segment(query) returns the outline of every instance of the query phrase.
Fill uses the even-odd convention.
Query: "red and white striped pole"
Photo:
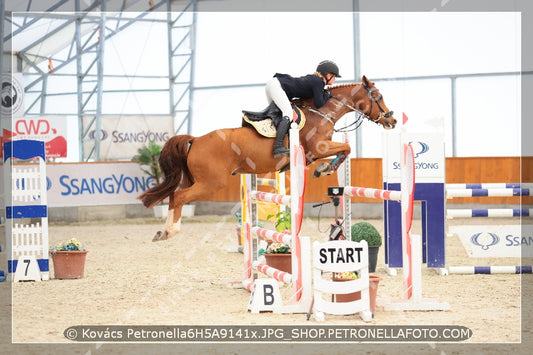
[[[418,279],[413,274],[414,270],[421,270],[420,262],[413,253],[413,241],[411,237],[411,231],[413,214],[414,170],[414,156],[412,146],[402,142],[403,149],[402,154],[402,172],[401,191],[402,229],[402,245],[403,263],[404,285],[404,298],[410,299],[413,294],[413,279]]]

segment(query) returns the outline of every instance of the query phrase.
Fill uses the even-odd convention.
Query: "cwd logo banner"
[[[509,257],[533,256],[533,235],[530,230],[520,225],[490,225],[486,226],[480,225],[471,225],[469,226],[449,226],[449,232],[457,235],[461,241],[469,257],[480,258],[488,258],[492,257],[496,258]]]
[[[0,132],[0,141],[3,143],[13,140],[28,139],[41,141],[45,141],[46,159],[67,157],[67,117],[63,116],[41,116],[43,117],[20,118],[16,118],[9,122],[2,121]],[[0,149],[0,158],[3,158],[3,145]]]

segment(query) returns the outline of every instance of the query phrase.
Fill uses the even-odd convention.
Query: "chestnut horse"
[[[169,196],[169,209],[164,231],[155,233],[154,241],[167,239],[180,232],[181,214],[182,206],[192,201],[203,200],[210,200],[215,192],[225,187],[231,174],[263,174],[278,171],[286,167],[289,162],[289,157],[274,158],[272,154],[274,139],[261,136],[254,128],[244,126],[238,128],[218,129],[200,137],[194,137],[190,135],[178,135],[171,138],[165,143],[160,155],[159,162],[164,178],[163,182],[143,192],[139,197],[146,208],[151,208]],[[307,164],[322,158],[337,156],[331,163],[320,163],[315,172],[316,177],[333,173],[350,152],[350,145],[331,141],[335,123],[346,113],[355,111],[360,114],[359,118],[364,117],[388,129],[395,128],[396,120],[386,106],[382,96],[373,83],[363,76],[361,83],[345,84],[329,87],[332,96],[319,111],[314,107],[312,99],[293,101],[305,114],[306,122],[299,132],[300,142],[306,153]],[[287,136],[284,142],[287,146]]]

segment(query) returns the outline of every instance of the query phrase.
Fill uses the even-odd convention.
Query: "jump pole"
[[[243,287],[252,292],[249,307],[253,314],[263,310],[271,310],[277,313],[307,313],[310,308],[312,297],[311,278],[310,237],[301,237],[300,233],[304,207],[303,198],[305,187],[305,152],[299,144],[299,133],[297,127],[291,127],[289,135],[291,176],[290,186],[291,190],[291,195],[283,195],[260,192],[257,191],[256,175],[248,175],[243,188],[242,186],[240,191],[246,195],[243,199],[245,201],[246,219],[243,219],[243,227],[245,235],[244,256],[245,278],[242,282]],[[252,201],[260,201],[290,206],[291,210],[291,234],[277,232],[258,227],[255,205]],[[262,263],[257,259],[258,251],[258,237],[269,240],[291,244],[292,260],[292,269],[290,274],[281,271]],[[281,304],[277,282],[292,283],[293,293],[290,302]],[[269,287],[274,290],[269,297],[277,298],[271,306],[259,301],[261,294],[257,295],[258,292],[264,292],[260,287]],[[270,277],[266,279],[258,279],[258,271]]]
[[[446,215],[447,219],[462,218],[477,218],[481,217],[494,218],[501,218],[524,217],[529,217],[533,216],[533,209],[522,208],[524,209],[448,209]]]
[[[533,274],[533,266],[449,266],[449,274]]]
[[[445,185],[447,190],[458,189],[533,189],[533,183],[462,183],[464,184],[456,183],[449,183]]]
[[[530,188],[503,188],[489,189],[485,188],[477,189],[447,189],[447,199],[455,198],[460,197],[503,197],[526,196],[530,196]]]

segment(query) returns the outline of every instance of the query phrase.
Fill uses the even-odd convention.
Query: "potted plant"
[[[359,274],[354,271],[350,272],[334,272],[332,276],[332,280],[337,282],[341,282],[353,280],[359,278]],[[344,302],[349,302],[361,299],[361,294],[359,290],[358,292],[343,294],[335,294],[335,302],[343,303]]]
[[[78,279],[84,277],[84,268],[86,257],[88,251],[77,239],[73,238],[65,242],[57,245],[50,248],[50,252],[54,267],[54,275],[56,279]]]
[[[162,148],[163,147],[152,141],[138,149],[138,154],[131,159],[142,166],[146,166],[147,169],[142,168],[140,169],[155,180],[156,184],[159,184],[162,177],[162,173],[159,164],[159,158]],[[168,204],[162,203],[161,204],[153,207],[155,218],[166,218],[168,213]],[[190,217],[194,216],[195,206],[187,204],[182,207],[181,213],[182,217]]]
[[[161,172],[159,165],[159,158],[162,148],[161,146],[152,141],[147,144],[145,144],[137,150],[138,154],[131,159],[141,165],[141,170],[151,177],[155,180],[156,184],[160,184]],[[145,165],[147,169],[143,168]]]
[[[359,242],[365,239],[368,245],[369,261],[369,272],[375,272],[376,268],[378,252],[380,247],[382,243],[382,238],[376,228],[371,224],[367,222],[358,222],[352,226],[351,231],[351,237],[352,241]]]
[[[148,142],[150,143],[145,144],[137,150],[138,154],[133,157],[131,161],[137,162],[141,166],[141,170],[149,176],[154,180],[156,184],[159,184],[161,179],[162,173],[159,166],[159,158],[162,148],[163,147],[152,141]],[[164,204],[159,204],[161,205],[154,206],[153,210],[155,218],[165,218],[168,211],[168,205]]]
[[[282,271],[290,273],[292,272],[292,258],[291,249],[289,244],[272,242],[268,244],[267,250],[260,250],[259,255],[264,255],[266,260],[267,265],[268,265]],[[275,228],[277,232],[281,232],[290,233],[291,227],[291,214],[285,211],[281,211],[273,215],[268,215],[266,219],[276,218],[275,223]]]
[[[259,252],[259,256],[264,255],[267,265],[268,265],[274,268],[285,272],[292,273],[292,256],[291,252],[290,245],[284,243],[280,243],[272,242],[265,250],[261,249]]]
[[[369,275],[369,302],[370,310],[374,315],[375,311],[378,285],[382,278],[376,275]],[[345,294],[335,294],[335,301],[340,303],[345,302],[350,302],[361,299],[361,291]],[[348,281],[359,278],[359,274],[356,272],[342,272],[338,273],[333,273],[333,281],[340,282]]]

